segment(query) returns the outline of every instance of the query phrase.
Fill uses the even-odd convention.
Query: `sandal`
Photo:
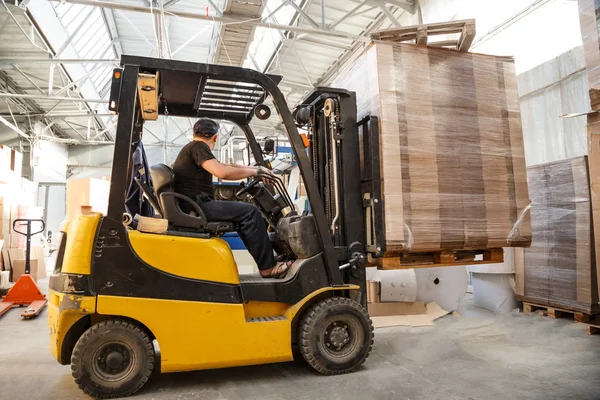
[[[286,276],[290,269],[293,263],[293,261],[288,261],[286,262],[278,263],[277,265],[273,267],[270,274],[266,275],[261,275],[262,278],[282,279]]]

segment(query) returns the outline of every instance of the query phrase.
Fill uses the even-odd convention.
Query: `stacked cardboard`
[[[380,148],[386,255],[404,251],[416,252],[528,246],[531,239],[531,227],[527,208],[529,203],[518,97],[513,59],[468,53],[417,45],[384,43],[373,43],[347,70],[342,72],[332,85],[356,92],[359,120],[368,115],[378,116],[380,121]]]
[[[516,293],[519,300],[547,306],[567,308],[576,311],[590,313],[598,311],[598,286],[596,270],[596,257],[592,231],[592,216],[587,156],[528,167],[533,237],[531,247],[524,250],[524,257],[516,259],[517,286]]]
[[[600,3],[596,0],[579,0],[580,29],[581,29],[587,69],[588,80],[589,84],[589,91],[592,110],[600,110],[600,45],[599,35],[600,19]]]
[[[22,178],[22,154],[17,151],[6,146],[0,146],[0,238],[2,253],[0,268],[10,276],[11,281],[15,281],[18,277],[24,273],[25,265],[25,258],[26,236],[18,234],[13,229],[13,223],[18,219],[43,219],[43,208],[35,206],[36,201],[38,185],[32,181]],[[45,267],[42,247],[35,246],[40,240],[35,235],[32,239],[31,272],[34,279],[45,277]],[[40,230],[41,223],[31,225],[34,231]],[[16,227],[19,231],[26,232],[26,225]]]
[[[5,184],[12,183],[14,175],[13,172],[15,172],[11,169],[12,159],[12,151],[9,147],[0,145],[0,184]]]
[[[88,178],[81,179],[70,179],[67,181],[66,202],[66,220],[74,219],[79,215],[81,215],[81,206],[87,206],[91,207],[91,211],[98,212],[106,214],[108,206],[108,202],[110,189],[110,181],[102,179]]]
[[[589,93],[591,104],[591,109],[596,111],[600,110],[600,2],[596,0],[579,0],[579,6],[580,26],[582,34],[589,88]],[[593,227],[593,235],[596,249],[600,249],[600,114],[588,114],[588,148],[591,196]],[[596,269],[600,272],[600,257],[596,257]]]
[[[9,248],[7,249],[3,249],[2,254],[4,262],[4,270],[10,272],[10,281],[15,282],[22,275],[25,273],[26,256],[26,250],[23,248]],[[43,247],[35,246],[31,248],[30,261],[30,273],[34,280],[42,279],[47,277]]]

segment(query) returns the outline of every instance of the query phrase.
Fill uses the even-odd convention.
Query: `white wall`
[[[112,160],[114,149],[114,145],[90,145],[88,146],[70,146],[68,156],[68,178],[100,178],[111,175]]]
[[[33,147],[33,161],[32,159],[33,179],[36,182],[65,182],[66,180],[68,154],[67,147],[63,144],[46,141],[38,141]]]

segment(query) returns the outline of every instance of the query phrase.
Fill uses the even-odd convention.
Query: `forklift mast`
[[[366,262],[365,253],[365,224],[361,185],[361,181],[359,127],[357,123],[356,93],[342,89],[318,87],[311,91],[293,112],[298,126],[307,129],[310,146],[308,152],[314,179],[319,189],[319,196],[324,205],[327,224],[339,260],[350,260],[350,268],[345,268],[345,282],[361,285],[365,279],[363,266]]]

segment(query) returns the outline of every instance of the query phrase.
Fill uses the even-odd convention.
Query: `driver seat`
[[[205,233],[216,235],[228,232],[235,231],[235,227],[233,223],[229,222],[208,222],[204,213],[197,203],[188,197],[174,191],[174,186],[175,176],[173,170],[168,166],[164,164],[158,164],[150,167],[150,173],[155,190],[161,215],[168,220],[170,230],[189,232]],[[180,205],[180,201],[189,203],[193,211],[189,214],[184,213],[181,209]]]

